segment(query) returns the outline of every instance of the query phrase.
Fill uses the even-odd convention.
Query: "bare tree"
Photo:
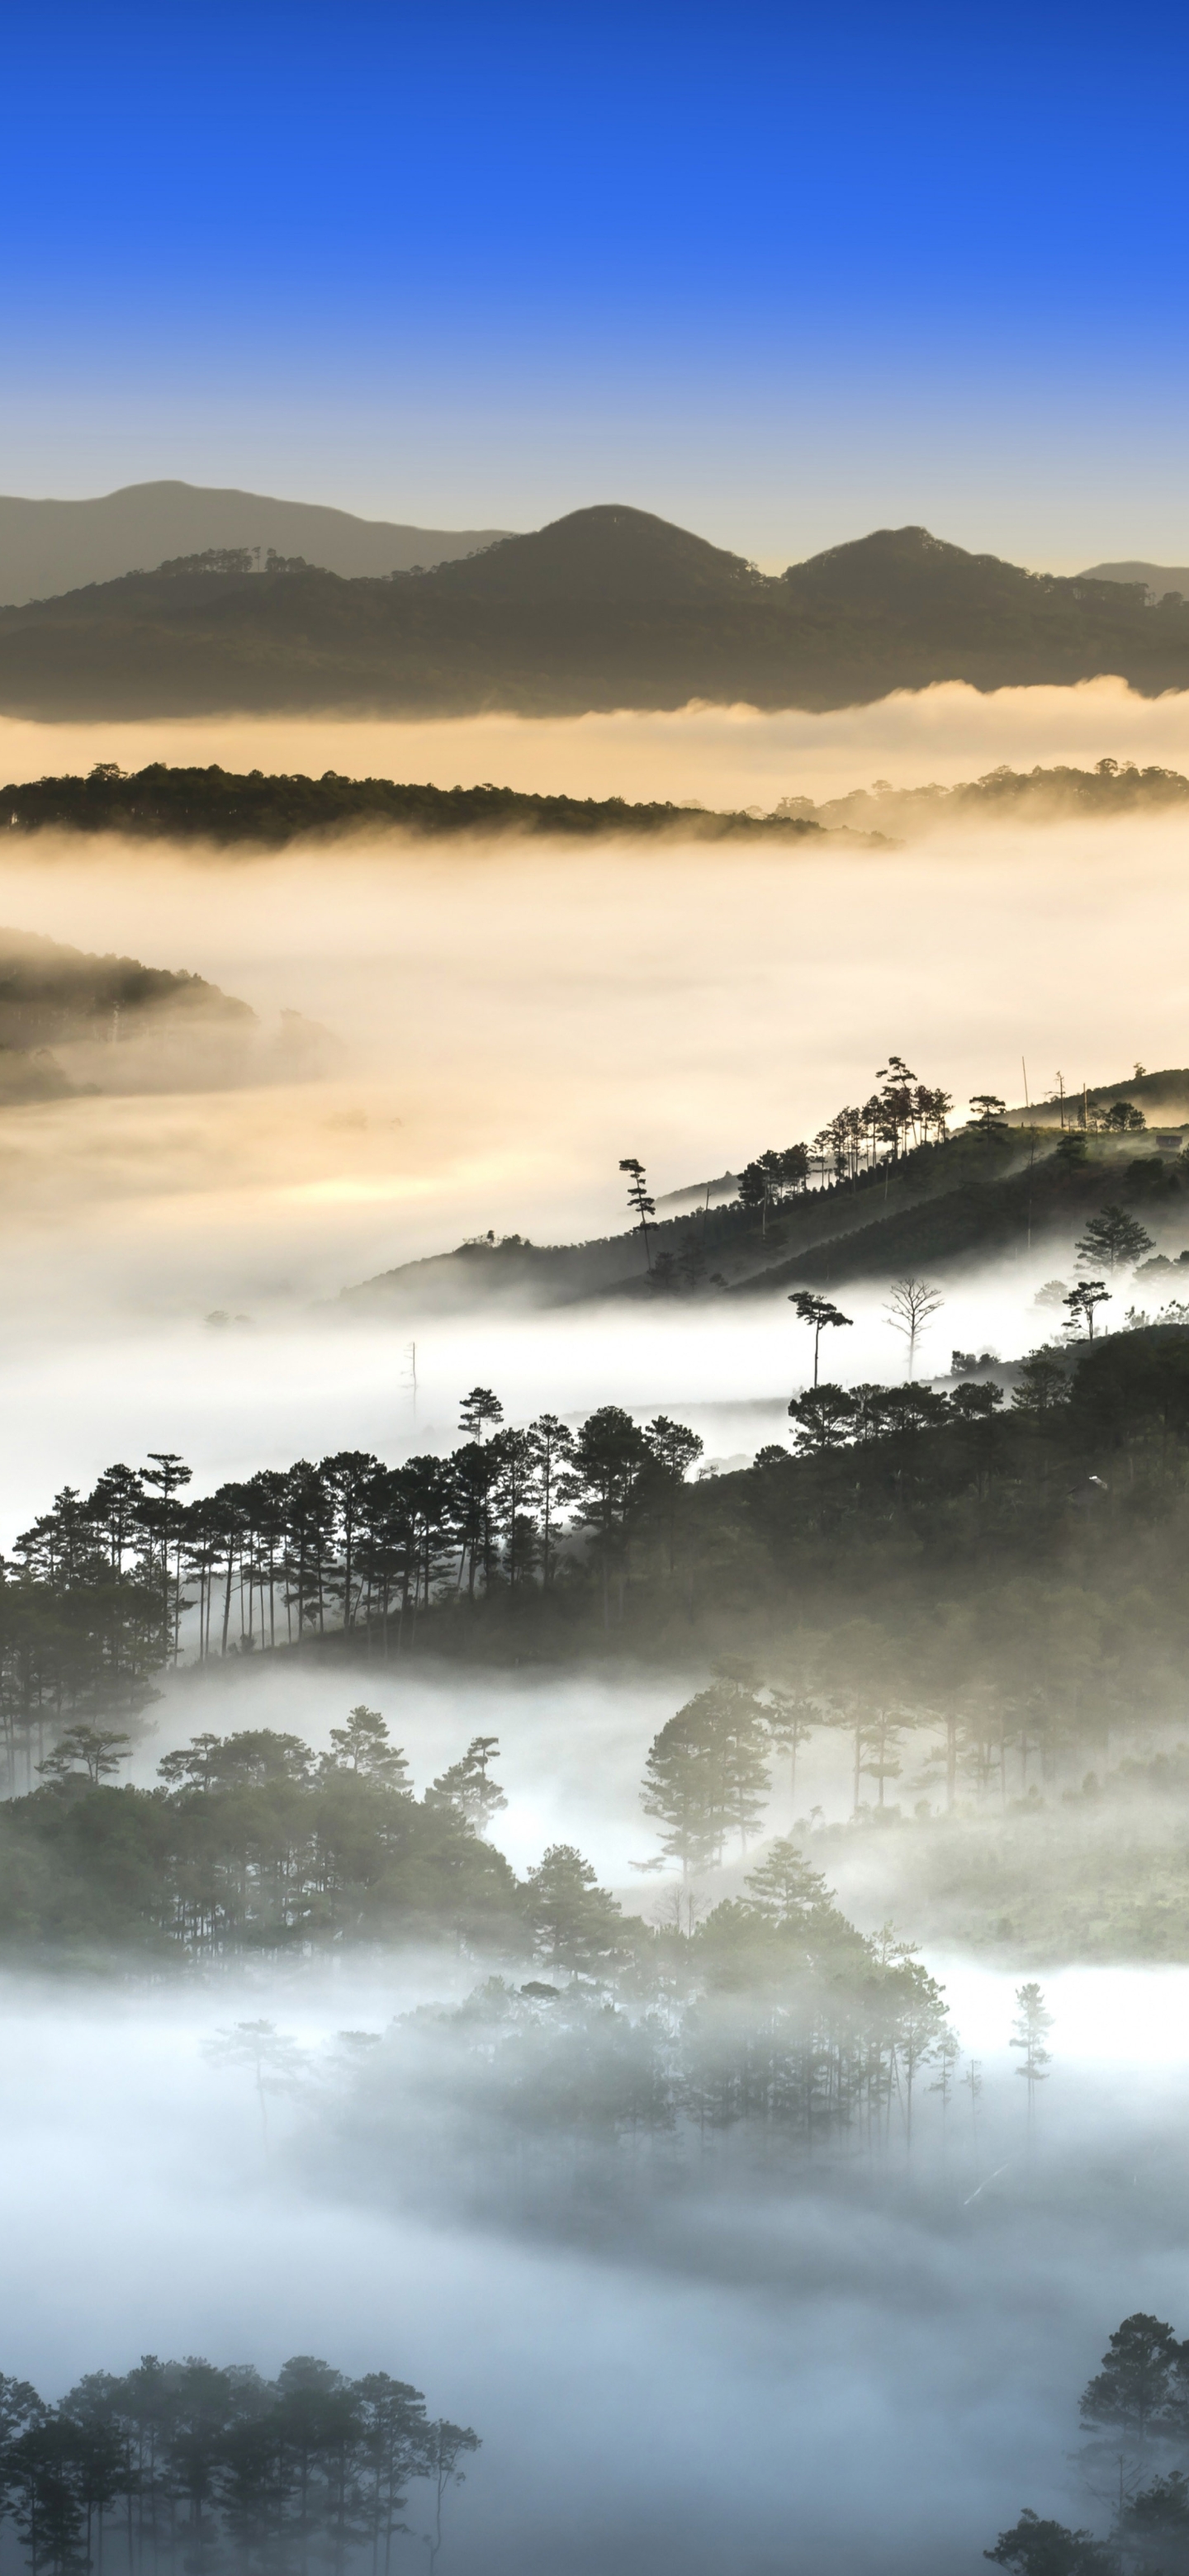
[[[888,1302],[884,1310],[892,1327],[906,1339],[908,1346],[907,1376],[911,1380],[914,1376],[917,1343],[932,1317],[940,1310],[944,1302],[940,1292],[925,1282],[912,1276],[906,1276],[892,1283]]]

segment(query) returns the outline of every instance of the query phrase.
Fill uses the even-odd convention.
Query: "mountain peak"
[[[679,601],[716,598],[762,579],[744,560],[655,515],[624,504],[612,503],[579,509],[531,534],[506,538],[466,560],[440,565],[432,576],[435,588],[527,604],[556,600],[592,603]]]

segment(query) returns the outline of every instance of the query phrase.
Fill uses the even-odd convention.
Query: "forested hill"
[[[1120,674],[1144,694],[1189,684],[1189,609],[1173,594],[1151,606],[1145,585],[1037,573],[945,543],[921,528],[879,531],[772,576],[647,512],[602,505],[425,572],[346,580],[293,558],[273,557],[263,573],[235,551],[215,551],[0,613],[0,710],[32,716],[126,717],[242,709],[329,709],[462,714],[500,707],[530,714],[681,706],[692,699],[825,709],[954,678],[985,688]]]
[[[510,832],[578,839],[609,833],[653,836],[679,831],[683,839],[770,838],[792,842],[807,836],[880,845],[883,836],[841,830],[830,836],[818,822],[797,816],[718,813],[666,803],[642,804],[529,793],[492,785],[449,789],[370,778],[359,780],[328,772],[319,777],[229,773],[217,765],[186,769],[156,763],[131,776],[104,762],[86,776],[49,777],[0,789],[0,829],[31,831],[47,829],[206,841],[222,845],[281,847],[304,835],[395,827],[431,835]]]
[[[127,956],[92,954],[37,934],[0,926],[0,1046],[36,1047],[108,1032],[113,1013],[124,1021],[157,1011],[196,1010],[235,1024],[250,1024],[255,1017],[248,1005],[228,996],[193,972],[149,967]]]
[[[1027,824],[1077,818],[1095,822],[1160,812],[1189,803],[1189,778],[1174,770],[1119,763],[1107,757],[1089,771],[1068,767],[1015,772],[1003,766],[975,781],[907,788],[857,789],[820,804],[791,794],[770,813],[708,811],[699,805],[541,794],[488,784],[451,788],[326,772],[319,776],[228,772],[218,765],[182,769],[157,762],[129,775],[109,761],[84,775],[49,776],[0,788],[0,830],[102,832],[278,849],[302,837],[392,828],[437,836],[512,832],[569,839],[600,835],[677,836],[698,841],[824,838],[870,847],[890,847],[953,823]]]
[[[1163,1265],[1140,1279],[1139,1295],[1168,1295],[1187,1282],[1179,1258],[1189,1247],[1189,1112],[1189,1069],[1172,1068],[1089,1089],[1073,1103],[1046,1102],[1010,1113],[988,1099],[968,1124],[948,1133],[949,1096],[893,1075],[862,1108],[843,1109],[811,1143],[740,1157],[738,1171],[668,1214],[664,1201],[647,1223],[572,1245],[536,1245],[518,1235],[477,1237],[441,1254],[403,1264],[344,1291],[344,1301],[414,1319],[502,1303],[548,1307],[610,1297],[652,1301],[842,1288],[849,1282],[991,1260],[1032,1247],[1072,1276],[1075,1243],[1087,1224],[1112,1207],[1145,1238],[1135,1255]]]
[[[818,804],[806,797],[788,795],[776,808],[777,813],[817,823],[828,829],[848,828],[878,832],[898,840],[919,838],[950,825],[1039,825],[1076,819],[1095,823],[1164,812],[1189,803],[1189,776],[1154,764],[1143,768],[1105,756],[1089,771],[1068,765],[1017,773],[1005,764],[973,781],[895,788],[883,781],[870,789],[856,789]]]
[[[147,1087],[145,1048],[158,1040],[204,1041],[221,1050],[256,1031],[252,1008],[191,972],[150,967],[131,957],[91,954],[38,935],[0,925],[0,1106],[64,1097],[79,1089],[117,1089],[135,1058],[138,1076],[135,1087]]]

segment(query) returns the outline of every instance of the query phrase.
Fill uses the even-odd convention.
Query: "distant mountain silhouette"
[[[714,604],[760,594],[770,585],[746,561],[656,516],[624,505],[599,505],[575,512],[533,534],[506,538],[467,560],[440,567],[434,588],[439,596],[526,605],[633,605]]]
[[[1130,584],[1142,583],[1157,600],[1174,591],[1189,599],[1189,567],[1169,567],[1141,561],[1102,564],[1091,568],[1082,578]]]
[[[265,573],[183,563],[0,612],[0,710],[47,718],[321,709],[392,714],[462,714],[497,708],[531,715],[678,707],[693,699],[826,709],[955,678],[984,689],[1119,674],[1144,693],[1189,686],[1189,611],[1172,598],[1152,608],[1141,585],[1039,574],[950,545],[920,528],[876,532],[770,577],[689,532],[622,504],[579,510],[543,529],[420,573],[346,580],[292,559]]]
[[[489,544],[500,531],[440,531],[364,519],[338,509],[268,497],[239,490],[197,487],[181,481],[156,481],[123,488],[105,496],[84,500],[28,499],[0,495],[0,603],[19,605],[96,582],[107,582],[133,570],[212,548],[247,547],[300,556],[343,577],[378,576],[419,565],[426,567]]]

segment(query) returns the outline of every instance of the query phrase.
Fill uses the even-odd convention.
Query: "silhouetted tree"
[[[1120,1206],[1112,1203],[1090,1217],[1075,1247],[1079,1266],[1094,1271],[1104,1264],[1110,1277],[1120,1263],[1133,1265],[1153,1249],[1153,1238],[1144,1226]]]
[[[647,1219],[655,1215],[655,1202],[648,1193],[645,1168],[637,1157],[620,1159],[619,1170],[629,1174],[628,1204],[635,1214],[641,1231],[646,1270],[651,1274],[652,1262]]]
[[[811,1292],[802,1290],[791,1293],[790,1300],[794,1305],[798,1319],[812,1328],[814,1339],[814,1363],[813,1386],[817,1388],[819,1380],[819,1347],[821,1329],[848,1327],[854,1322],[830,1301]]]

